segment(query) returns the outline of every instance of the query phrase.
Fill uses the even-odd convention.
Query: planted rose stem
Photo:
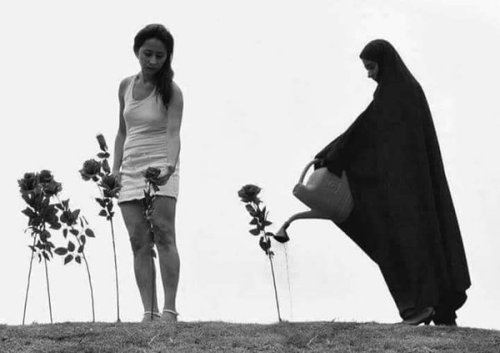
[[[115,241],[114,227],[112,218],[108,221],[110,221],[111,232],[112,238],[112,243],[114,260],[115,272],[115,288],[116,292],[117,310],[117,322],[121,322],[120,317],[119,293],[118,275],[117,262],[116,250]],[[102,191],[96,183],[96,187],[97,187],[102,198],[103,199],[105,198],[103,193]]]
[[[89,281],[89,285],[91,294],[92,317],[92,322],[95,322],[95,314],[94,299],[93,288],[90,271],[87,259],[86,258],[84,250],[82,252],[82,256],[84,260],[86,267],[87,272]],[[79,245],[80,246],[82,245],[77,236],[76,238]]]
[[[118,272],[117,263],[116,250],[115,241],[114,228],[113,221],[114,220],[110,219],[111,232],[112,236],[112,244],[114,257],[115,275],[115,285],[116,291],[117,311],[117,322],[121,322],[120,317],[119,295]]]
[[[44,256],[44,260],[46,277],[47,288],[48,298],[49,309],[51,325],[53,323],[52,312],[51,299],[50,292],[49,279],[48,274],[48,270],[47,261],[45,257]]]
[[[272,254],[271,253],[270,254],[269,249],[265,252],[267,253],[269,258],[272,275],[273,281],[274,290],[278,316],[279,322],[281,322],[282,321],[280,313],[279,301],[277,291],[274,269],[272,258]],[[267,216],[267,215],[262,213],[263,210],[261,210],[258,203],[256,203],[257,212],[260,214],[263,214],[263,218],[262,222],[263,222],[265,228],[265,224]],[[266,235],[264,235],[265,242],[269,241],[269,237]],[[263,229],[262,230],[265,234],[265,229]]]
[[[279,322],[283,322],[282,321],[280,314],[279,300],[278,299],[277,289],[275,277],[274,269],[273,265],[272,256],[273,255],[269,254],[268,255],[270,262],[271,269],[273,281],[273,283],[275,295],[277,310]]]
[[[25,318],[27,305],[29,289],[30,285],[30,281],[32,269],[32,265],[34,256],[34,252],[32,248],[31,256],[29,268],[27,284],[25,299],[22,324],[23,326],[25,323]],[[34,237],[33,244],[33,248],[35,245],[36,237]]]

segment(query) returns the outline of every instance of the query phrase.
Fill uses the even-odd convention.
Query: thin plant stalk
[[[46,279],[47,287],[48,299],[50,318],[51,324],[53,323],[52,312],[51,299],[50,292],[49,279],[48,274],[48,270],[47,261],[45,257],[44,258],[45,267]]]
[[[280,313],[279,301],[278,296],[276,283],[274,269],[272,258],[272,254],[271,254],[268,249],[267,253],[269,258],[272,275],[275,295],[276,304],[279,322],[283,322],[282,321]],[[256,205],[258,213],[261,213],[262,211],[260,208],[258,203],[256,203]],[[266,221],[267,217],[268,216],[264,214],[264,222]],[[264,237],[267,242],[269,238],[269,237],[265,235]]]
[[[152,256],[151,255],[152,263],[152,291],[151,310],[151,320],[155,319],[154,318],[153,312],[154,310],[154,305],[156,297],[156,278],[154,257]],[[151,250],[154,252],[154,249]]]
[[[115,238],[113,220],[111,217],[110,222],[112,238],[112,243],[114,259],[115,273],[115,285],[116,291],[117,311],[117,322],[121,322],[120,317],[119,295],[119,288],[118,275],[117,260],[116,253]]]
[[[117,322],[121,322],[120,317],[119,293],[118,275],[117,262],[115,239],[113,220],[114,219],[110,218],[110,223],[112,239],[113,254],[114,258],[115,274],[115,288],[116,292],[117,312]],[[102,191],[96,183],[96,185],[103,199],[105,198],[103,193]]]
[[[279,322],[283,322],[282,321],[280,313],[279,301],[278,298],[277,289],[275,277],[274,269],[273,265],[272,256],[271,254],[268,254],[272,274],[274,290],[275,294],[276,303],[278,316]]]
[[[91,294],[92,316],[92,322],[95,322],[95,311],[94,300],[93,287],[92,283],[90,270],[89,267],[88,262],[85,255],[85,251],[83,249],[82,254],[82,256],[84,260],[86,267],[87,272],[89,281],[89,285]],[[81,243],[79,239],[77,237],[77,240],[80,247],[81,245]]]
[[[27,306],[29,289],[30,285],[30,281],[32,269],[32,265],[34,256],[34,252],[33,249],[32,249],[30,262],[28,276],[26,292],[25,299],[22,324],[23,326],[25,323],[25,318]],[[33,244],[33,248],[35,245],[36,237],[34,237]]]
[[[154,253],[155,255],[154,248],[154,233],[152,224],[150,216],[151,217],[152,215],[152,210],[148,210],[145,212],[151,212],[149,215],[146,215],[149,226],[149,230],[151,239],[151,243],[152,249],[151,248],[152,270],[152,288],[151,309],[151,320],[155,319],[153,313],[154,309],[154,304],[156,300],[156,275],[155,270]],[[151,194],[151,186],[149,183],[148,194]]]

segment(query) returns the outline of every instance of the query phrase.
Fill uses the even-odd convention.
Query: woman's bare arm
[[[121,81],[119,89],[119,126],[117,134],[115,138],[114,151],[112,174],[119,175],[120,170],[122,162],[123,154],[123,149],[124,143],[126,136],[126,128],[124,119],[123,115],[124,107],[124,94],[127,86],[129,82],[129,78],[125,78],[125,79]]]
[[[169,105],[168,110],[167,149],[168,156],[167,157],[167,176],[170,176],[175,170],[179,159],[180,149],[180,131],[182,119],[183,107],[183,97],[180,88],[172,81],[172,96]]]

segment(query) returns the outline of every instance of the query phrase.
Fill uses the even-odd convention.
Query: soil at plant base
[[[325,322],[283,323],[267,325],[257,324],[235,324],[220,322],[179,322],[174,324],[156,323],[145,324],[137,323],[80,323],[69,322],[53,324],[35,324],[24,326],[0,326],[0,353],[19,352],[38,352],[63,353],[73,352],[98,353],[118,352],[122,353],[195,352],[372,352],[402,352],[449,353],[453,352],[500,353],[500,331],[458,327],[424,326],[413,327],[397,324]]]

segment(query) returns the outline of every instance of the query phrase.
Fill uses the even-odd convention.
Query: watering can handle
[[[303,184],[304,180],[305,177],[307,173],[311,166],[320,161],[320,159],[315,159],[313,160],[307,164],[302,173],[299,179],[299,184]]]

